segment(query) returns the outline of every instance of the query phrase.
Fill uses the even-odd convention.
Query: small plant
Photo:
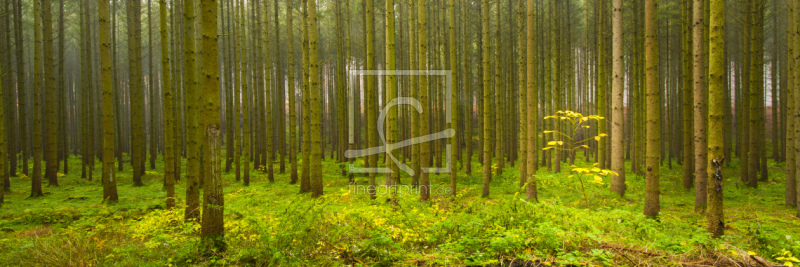
[[[596,136],[584,139],[576,142],[580,131],[592,128],[586,123],[593,120],[599,122],[605,118],[595,115],[585,116],[580,113],[571,111],[557,111],[555,115],[543,117],[546,119],[553,119],[557,120],[557,125],[561,125],[565,129],[572,129],[571,135],[555,130],[547,130],[542,132],[545,134],[552,134],[565,137],[568,142],[557,140],[549,141],[543,150],[555,149],[572,153],[576,150],[583,148],[587,149],[591,148],[586,143],[592,139],[599,141],[608,134],[600,133]],[[617,173],[610,170],[598,168],[595,162],[591,168],[583,168],[572,165],[570,173],[574,174],[567,177],[571,178],[577,175],[579,179],[584,200],[585,200],[588,207],[589,202],[585,192],[585,186],[583,180],[584,176],[587,178],[593,178],[590,182],[600,185],[604,185],[603,178],[611,174],[618,175]],[[573,147],[564,147],[570,143]]]

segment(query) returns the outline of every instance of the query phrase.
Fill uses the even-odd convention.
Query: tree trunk
[[[660,196],[659,183],[660,143],[660,134],[661,130],[660,119],[660,108],[658,50],[657,19],[657,0],[645,0],[645,54],[647,117],[646,170],[646,180],[645,197],[644,214],[651,218],[656,218],[660,212],[660,205],[659,200]]]
[[[725,60],[724,49],[725,19],[725,0],[712,0],[709,7],[711,12],[709,24],[709,79],[708,98],[709,102],[708,129],[708,157],[710,161],[706,163],[707,170],[708,204],[706,213],[708,221],[708,231],[715,237],[722,236],[724,229],[723,200],[723,187],[722,167],[724,160],[724,115],[723,104],[724,98]]]
[[[695,212],[701,213],[705,207],[706,203],[706,193],[708,162],[708,157],[707,134],[706,130],[707,124],[707,103],[708,95],[706,79],[706,67],[707,61],[705,57],[705,7],[705,0],[694,0],[693,7],[693,77],[694,85],[693,89],[694,117],[694,123],[693,127],[694,133],[695,175]]]

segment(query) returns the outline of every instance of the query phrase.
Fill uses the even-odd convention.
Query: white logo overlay
[[[391,100],[382,108],[377,120],[377,128],[379,137],[384,145],[357,150],[348,150],[344,153],[346,158],[356,158],[385,153],[393,164],[397,165],[400,170],[412,176],[416,175],[412,167],[400,162],[390,151],[422,143],[455,137],[455,130],[451,128],[417,137],[389,144],[385,138],[384,123],[390,109],[400,105],[412,105],[420,115],[424,112],[421,102],[415,98],[402,96]],[[350,81],[358,81],[361,76],[444,76],[446,83],[445,90],[446,99],[445,108],[449,112],[445,112],[445,120],[447,124],[451,123],[451,92],[452,88],[451,81],[451,71],[446,70],[353,70],[350,73]],[[354,102],[353,91],[348,89],[349,144],[353,144],[355,139],[354,124],[356,107]],[[347,170],[351,173],[393,173],[390,167],[357,167],[350,163]],[[451,151],[451,144],[447,143],[446,148],[446,165],[441,168],[423,168],[422,171],[428,173],[450,173],[452,164]]]

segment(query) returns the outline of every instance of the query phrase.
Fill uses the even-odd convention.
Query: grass
[[[339,165],[328,159],[323,164],[325,195],[317,200],[299,192],[299,186],[288,184],[290,174],[276,174],[276,183],[268,183],[265,173],[252,171],[252,185],[244,188],[231,173],[225,173],[225,221],[227,252],[200,251],[199,224],[183,221],[183,208],[164,210],[165,192],[161,185],[163,162],[159,159],[156,170],[147,170],[144,187],[132,187],[130,164],[117,176],[120,202],[112,205],[101,204],[102,192],[98,162],[93,181],[80,178],[80,158],[71,158],[70,174],[59,177],[60,187],[44,187],[45,197],[29,198],[30,178],[12,177],[12,190],[0,212],[0,266],[161,266],[169,265],[234,266],[274,265],[287,266],[338,266],[351,264],[358,266],[466,265],[480,266],[512,262],[612,266],[697,264],[702,265],[732,265],[734,261],[754,263],[750,253],[769,261],[784,263],[800,253],[800,227],[794,208],[783,206],[783,166],[769,162],[770,180],[759,184],[756,190],[739,183],[737,162],[725,169],[725,236],[715,240],[705,232],[706,218],[694,212],[694,191],[682,189],[680,165],[661,168],[661,214],[658,221],[643,217],[644,178],[627,173],[627,194],[623,199],[608,191],[608,178],[601,182],[585,180],[588,203],[584,200],[579,181],[565,172],[555,174],[540,169],[538,173],[539,203],[526,202],[519,186],[519,170],[507,167],[501,176],[493,176],[490,198],[481,198],[481,164],[474,161],[472,175],[459,171],[457,196],[433,195],[430,202],[422,203],[414,193],[400,195],[397,206],[388,205],[385,194],[373,200],[363,193],[349,190],[348,179],[341,176]],[[433,189],[449,186],[449,175],[431,175]],[[182,181],[176,187],[179,205],[183,203],[184,189]],[[367,185],[367,177],[356,178],[359,185]],[[409,177],[401,177],[403,183],[411,182]],[[591,166],[580,161],[578,166]]]

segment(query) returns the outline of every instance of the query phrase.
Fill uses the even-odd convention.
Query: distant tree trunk
[[[41,101],[42,75],[42,56],[41,52],[42,46],[42,24],[41,20],[42,16],[41,4],[40,1],[34,1],[34,47],[34,79],[33,98],[34,102],[33,137],[33,156],[34,160],[32,174],[32,188],[30,197],[36,197],[43,196],[41,183],[42,175],[41,163],[42,157],[41,117]]]
[[[650,218],[654,218],[658,216],[660,212],[660,205],[659,200],[660,196],[659,183],[660,145],[660,134],[661,130],[660,121],[660,108],[658,51],[657,18],[657,0],[645,0],[645,52],[647,116],[646,173],[646,180],[644,214]]]
[[[28,159],[30,158],[28,126],[28,112],[27,81],[24,71],[17,71],[17,103],[19,112],[18,117],[20,142],[19,146],[22,158],[22,173],[30,177]],[[21,0],[17,0],[13,6],[15,7],[15,33],[16,59],[23,59],[25,54],[24,49],[22,29],[22,4]],[[16,60],[17,68],[19,70],[25,70],[25,65],[24,60]],[[6,184],[4,190],[10,188],[10,184]]]
[[[616,193],[623,197],[626,189],[625,180],[625,165],[623,141],[624,137],[623,118],[624,108],[623,104],[624,82],[623,30],[622,20],[623,12],[622,0],[613,0],[612,26],[613,44],[612,55],[613,63],[612,108],[612,122],[611,145],[612,149],[611,166],[612,171],[616,172],[618,175],[611,174],[611,191]]]
[[[310,90],[310,109],[311,113],[310,134],[310,141],[311,156],[310,168],[312,171],[310,178],[310,188],[312,193],[312,197],[318,197],[323,194],[322,167],[321,161],[322,157],[321,145],[321,129],[320,116],[321,112],[320,101],[320,84],[318,49],[318,24],[316,0],[308,0],[308,24],[310,30],[308,34],[309,38],[309,49],[310,55],[309,60]]]
[[[715,237],[721,236],[724,231],[723,198],[723,188],[722,165],[724,161],[724,134],[723,130],[725,113],[723,109],[724,93],[725,89],[723,81],[726,77],[725,68],[725,46],[724,42],[725,26],[725,0],[712,0],[710,6],[709,58],[709,104],[708,127],[709,131],[708,151],[710,160],[707,164],[708,205],[706,213],[708,221],[708,231]]]
[[[694,133],[694,147],[695,161],[694,165],[695,169],[695,212],[700,213],[705,209],[707,197],[706,194],[708,162],[708,157],[707,134],[706,130],[708,117],[707,116],[707,106],[708,92],[706,78],[706,65],[708,62],[705,56],[705,50],[706,46],[705,37],[705,0],[694,0],[693,7],[693,70],[693,77],[694,85],[693,89],[694,117],[694,123],[693,127]]]
[[[749,4],[745,8],[744,16],[743,39],[744,47],[741,51],[743,59],[739,62],[742,66],[738,67],[741,71],[741,89],[740,93],[741,99],[739,103],[742,107],[741,110],[737,104],[736,110],[737,116],[737,121],[741,130],[739,145],[742,147],[739,149],[740,165],[740,176],[741,182],[749,185],[749,156],[751,148],[749,135],[750,135],[749,127],[750,117],[750,83],[751,77],[749,73],[751,65],[750,46],[751,46],[750,37],[752,33],[752,27],[750,26],[752,22],[752,16]],[[737,114],[741,111],[741,117]]]
[[[272,55],[269,50],[270,48],[270,42],[272,38],[268,37],[269,29],[269,13],[266,7],[269,2],[265,0],[264,16],[266,24],[265,24],[263,36],[265,36],[264,48],[265,76],[266,91],[263,93],[259,93],[264,99],[264,106],[261,107],[266,108],[265,121],[262,125],[262,130],[265,134],[266,146],[267,150],[265,155],[266,161],[265,165],[267,172],[269,182],[274,182],[274,170],[273,166],[275,153],[274,152],[274,141],[273,130],[274,126],[273,119],[273,113],[274,107],[272,103],[272,99],[276,94],[272,94],[273,90],[272,75],[273,64],[272,59]]]
[[[64,161],[63,175],[69,174],[69,147],[68,138],[69,134],[68,130],[67,101],[68,92],[69,88],[66,82],[65,55],[65,34],[64,5],[64,0],[59,0],[59,53],[58,62],[59,66],[58,89],[59,95],[58,100],[58,131],[62,134],[58,134],[59,139],[58,143],[60,159]],[[12,167],[9,174],[16,177],[16,152],[10,154]],[[14,116],[14,110],[10,110],[10,116]],[[14,137],[14,131],[11,131],[10,139]],[[7,126],[9,129],[13,127],[13,123]],[[13,147],[15,144],[9,144]]]
[[[199,191],[200,187],[200,151],[198,121],[200,99],[198,95],[198,82],[196,72],[197,66],[195,58],[195,18],[194,1],[188,0],[183,0],[184,46],[185,91],[187,140],[188,145],[187,148],[186,201],[185,220],[196,220],[200,219],[200,195]]]
[[[239,52],[239,61],[243,67],[241,71],[243,77],[239,80],[241,84],[241,91],[239,92],[241,96],[241,113],[243,133],[241,137],[243,140],[243,144],[241,150],[243,153],[244,162],[243,171],[243,184],[248,187],[250,183],[250,170],[251,152],[250,154],[251,139],[249,103],[251,98],[251,95],[248,90],[248,79],[247,75],[249,71],[247,61],[241,57],[244,57],[245,35],[241,34],[237,44]],[[240,0],[239,5],[241,33],[245,33],[246,32],[245,27],[244,0]]]
[[[465,171],[468,176],[472,173],[472,166],[473,144],[472,138],[473,134],[474,104],[474,96],[471,69],[472,67],[471,62],[472,42],[470,38],[470,28],[468,23],[470,20],[468,17],[468,7],[467,3],[462,3],[463,33],[462,32],[463,39],[463,58],[462,62],[464,71],[464,77],[462,78],[464,86],[464,93],[466,97],[465,105],[464,126],[464,133],[463,138],[466,144],[466,156]]]
[[[483,82],[483,136],[482,144],[483,154],[483,174],[482,197],[489,197],[492,164],[491,145],[491,119],[490,115],[491,99],[491,91],[489,61],[490,46],[489,43],[489,0],[481,0],[482,42],[482,60],[483,72],[482,76]],[[423,23],[424,13],[424,9],[420,8],[420,22]],[[425,34],[420,33],[421,39]],[[421,0],[419,5],[423,5]],[[421,61],[420,66],[424,66]],[[419,60],[422,61],[422,55]],[[422,45],[419,46],[422,50]]]

